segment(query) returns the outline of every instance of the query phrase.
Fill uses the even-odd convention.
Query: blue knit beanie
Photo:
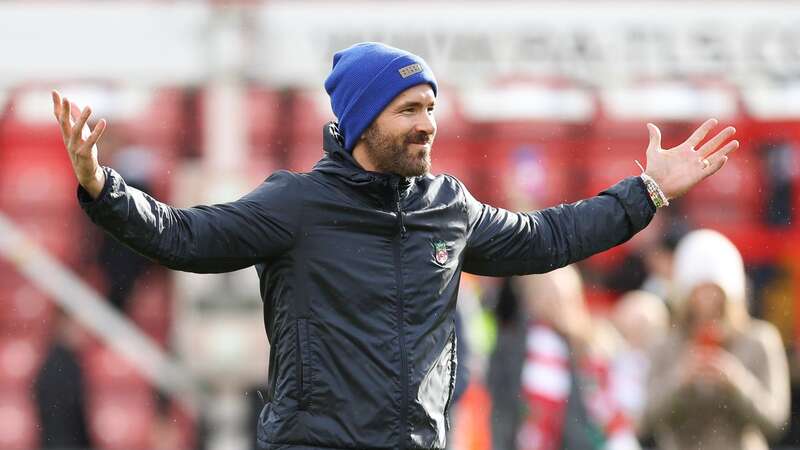
[[[332,70],[325,82],[325,88],[330,97],[333,111],[338,120],[340,130],[345,140],[344,147],[350,152],[364,131],[394,98],[408,88],[425,83],[430,84],[435,96],[437,92],[437,82],[431,70],[422,58],[409,52],[379,43],[368,42],[357,44],[334,54]]]

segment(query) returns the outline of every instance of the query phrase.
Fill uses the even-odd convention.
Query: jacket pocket
[[[425,432],[420,434],[419,445],[425,448],[444,448],[446,444],[446,434],[450,426],[448,418],[449,409],[455,385],[456,357],[455,332],[451,330],[451,333],[437,358],[432,363],[419,385],[416,400],[426,416],[423,423],[427,424]]]
[[[450,344],[449,359],[448,364],[450,368],[448,392],[444,410],[445,422],[446,431],[450,429],[450,419],[449,415],[452,404],[457,378],[458,363],[457,358],[457,336],[454,329],[451,333],[449,340]]]
[[[257,443],[259,444],[259,448],[264,448],[269,440],[267,434],[267,425],[269,417],[271,410],[271,403],[267,402],[263,407],[258,417],[256,432]]]
[[[296,359],[295,363],[296,369],[296,377],[298,409],[305,410],[310,406],[311,372],[310,364],[308,334],[308,326],[307,319],[296,319],[296,344],[295,353]]]

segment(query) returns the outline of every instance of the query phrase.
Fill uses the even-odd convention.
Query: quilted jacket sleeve
[[[127,185],[121,176],[113,169],[105,168],[106,184],[97,199],[92,199],[84,189],[78,188],[78,201],[92,221],[114,237],[134,250],[155,261],[172,269],[202,273],[216,273],[238,270],[277,256],[292,246],[298,222],[299,206],[293,175],[287,172],[276,172],[256,189],[238,200],[230,203],[186,208],[175,208],[160,202],[141,191]]]
[[[594,197],[571,204],[565,204],[529,213],[515,213],[479,202],[462,186],[465,197],[469,232],[463,270],[469,273],[493,276],[505,276],[547,272],[580,260],[625,242],[649,223],[655,213],[655,208],[648,196],[645,186],[639,177],[628,177]]]

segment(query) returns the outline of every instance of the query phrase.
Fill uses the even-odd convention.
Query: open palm
[[[91,132],[87,124],[92,112],[90,107],[86,107],[81,111],[76,104],[70,102],[66,97],[62,98],[58,92],[54,90],[52,94],[54,114],[58,122],[64,143],[71,161],[74,172],[79,182],[89,193],[95,199],[101,192],[105,179],[105,175],[98,162],[98,152],[96,144],[102,135],[106,127],[106,120],[100,120]]]
[[[729,141],[736,131],[733,127],[727,127],[721,131],[698,148],[695,149],[718,123],[716,119],[709,119],[693,132],[689,138],[678,146],[668,149],[661,148],[661,132],[654,124],[647,124],[650,138],[646,154],[647,162],[645,173],[655,180],[669,200],[681,196],[700,181],[713,174],[723,167],[728,158],[728,154],[739,147],[739,142],[735,140]]]

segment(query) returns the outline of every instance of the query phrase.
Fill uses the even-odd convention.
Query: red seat
[[[598,136],[583,143],[581,159],[579,163],[584,179],[584,185],[579,197],[594,196],[626,177],[639,175],[641,171],[635,161],[639,161],[644,167],[647,163],[646,159],[647,135],[643,134],[639,138],[627,139],[610,139],[604,136]]]
[[[63,146],[41,148],[27,145],[15,147],[13,152],[0,156],[0,209],[21,209],[31,212],[46,211],[51,212],[53,208],[60,209],[67,206],[75,209],[77,183]]]
[[[87,381],[87,387],[89,391],[101,395],[114,391],[131,392],[150,392],[150,388],[142,374],[133,364],[110,348],[103,345],[93,345],[86,348],[82,355]]]
[[[135,393],[119,390],[107,392],[102,395],[90,395],[88,403],[88,410],[90,435],[97,449],[110,450],[146,449],[152,447],[152,433],[156,423],[154,399],[151,393]]]
[[[129,316],[146,334],[161,344],[166,345],[169,337],[172,305],[169,300],[167,283],[162,273],[155,273],[137,281],[136,285],[132,294],[132,300],[129,305]]]
[[[78,259],[80,249],[79,245],[80,225],[76,210],[75,214],[62,215],[56,217],[48,215],[39,215],[15,218],[14,223],[32,242],[63,262],[70,263]]]
[[[18,337],[0,339],[0,385],[4,390],[11,389],[22,391],[29,389],[32,381],[41,363],[43,356],[42,339],[34,337]]]
[[[168,159],[175,154],[186,138],[184,134],[186,119],[186,114],[184,103],[185,93],[179,88],[163,88],[149,97],[149,103],[139,116],[126,118],[125,122],[114,124],[118,127],[124,127],[124,132],[135,139],[135,144],[157,149],[162,157]]]
[[[195,419],[186,409],[182,407],[176,402],[172,401],[167,409],[161,417],[159,429],[154,437],[160,441],[163,447],[176,450],[187,450],[197,447],[195,425],[196,427]]]
[[[574,166],[570,158],[571,148],[563,142],[521,137],[506,137],[502,135],[489,135],[475,141],[473,145],[465,154],[471,161],[472,167],[483,172],[483,178],[488,181],[481,185],[467,186],[474,195],[485,202],[515,210],[525,210],[536,209],[554,205],[573,199],[571,170]]]
[[[277,133],[281,113],[281,108],[283,101],[279,92],[258,87],[249,89],[246,100],[246,116],[248,123],[248,134],[253,156],[272,157],[273,153],[279,146]]]
[[[766,199],[760,176],[760,165],[756,157],[746,157],[748,149],[743,149],[742,154],[738,154],[728,160],[724,169],[691,190],[682,201],[686,210],[698,226],[716,226],[724,224],[746,224],[759,222],[761,218],[761,210]]]
[[[451,137],[436,138],[431,152],[432,166],[431,171],[435,174],[445,173],[456,177],[463,182],[467,183],[472,174],[473,168],[470,162],[470,153],[473,147],[468,139],[459,139]]]
[[[0,282],[4,287],[0,295],[0,300],[5,305],[0,310],[0,335],[5,336],[32,335],[42,335],[47,332],[54,309],[54,305],[45,294],[33,286],[29,282],[13,271],[9,271],[0,275]]]
[[[25,391],[16,391],[12,392],[1,392],[0,397],[0,449],[31,450],[38,448],[39,440],[37,428],[38,421],[31,398]]]
[[[323,126],[328,122],[335,119],[330,107],[328,97],[317,91],[309,92],[296,92],[294,96],[293,103],[291,107],[292,115],[290,135],[293,144],[306,145],[312,144],[321,150],[322,144],[322,134]]]
[[[437,126],[437,143],[440,140],[461,140],[468,141],[476,128],[466,119],[461,102],[456,89],[444,85],[440,83],[436,102],[435,115]]]
[[[298,144],[293,146],[288,156],[286,169],[294,171],[303,172],[311,171],[314,165],[323,157],[324,153],[321,144],[315,144],[307,143],[305,144]],[[321,141],[322,126],[318,129],[320,134],[319,139]]]
[[[785,140],[793,142],[800,142],[800,122],[793,119],[780,119],[768,121],[764,120],[753,119],[747,125],[747,131],[751,141],[755,142],[768,141],[780,141]],[[742,128],[737,126],[737,129]]]
[[[16,149],[20,147],[53,148],[63,147],[63,141],[57,124],[55,119],[42,122],[30,122],[16,117],[12,114],[7,120],[0,121],[0,155],[5,155],[11,153],[16,153]]]

